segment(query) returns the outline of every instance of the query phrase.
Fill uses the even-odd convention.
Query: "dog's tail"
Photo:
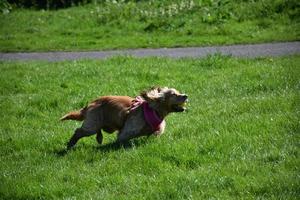
[[[72,120],[83,121],[85,117],[86,107],[78,111],[74,111],[69,113],[65,115],[61,118],[60,119],[61,121],[68,120]]]

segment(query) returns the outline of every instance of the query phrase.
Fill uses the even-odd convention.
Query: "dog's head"
[[[173,88],[168,88],[166,87],[162,88],[158,87],[154,87],[150,89],[150,90],[142,92],[141,95],[150,105],[151,106],[156,109],[166,113],[175,112],[182,112],[186,110],[186,105],[188,98],[187,94],[182,94],[175,89]]]

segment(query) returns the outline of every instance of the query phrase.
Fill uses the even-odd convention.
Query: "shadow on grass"
[[[107,152],[116,151],[122,149],[128,150],[137,148],[143,146],[144,146],[151,141],[146,139],[146,138],[142,138],[138,139],[132,139],[132,140],[127,142],[123,144],[122,144],[115,142],[110,143],[102,145],[96,147],[96,149],[103,152]]]
[[[95,151],[100,151],[106,153],[112,152],[113,151],[117,151],[121,149],[123,149],[128,150],[137,148],[141,146],[144,146],[152,141],[153,140],[149,140],[146,138],[142,138],[144,139],[134,139],[126,143],[122,144],[116,142],[112,142],[105,144],[100,145],[98,146],[94,146],[93,149],[97,150]],[[62,157],[75,150],[76,150],[77,147],[76,146],[70,149],[65,148],[60,150],[55,150],[54,152],[56,156],[61,157]]]

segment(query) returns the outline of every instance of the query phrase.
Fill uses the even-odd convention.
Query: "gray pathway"
[[[243,45],[218,46],[204,47],[169,48],[149,49],[116,50],[104,51],[75,52],[56,52],[22,53],[0,53],[0,60],[46,60],[50,61],[73,60],[88,58],[99,59],[107,58],[112,56],[121,55],[129,55],[137,57],[146,57],[150,56],[169,57],[175,58],[188,57],[202,57],[206,56],[210,54],[220,53],[226,55],[230,55],[240,57],[251,57],[274,56],[280,56],[287,55],[300,54],[300,41],[294,42],[270,43],[261,44]]]

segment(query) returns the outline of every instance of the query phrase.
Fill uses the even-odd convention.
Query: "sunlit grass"
[[[0,78],[0,125],[0,196],[4,199],[174,199],[248,198],[295,199],[299,196],[299,108],[299,92],[300,56],[281,58],[241,59],[219,56],[211,56],[204,59],[184,59],[176,60],[161,58],[138,59],[127,57],[121,57],[98,61],[89,60],[51,63],[43,62],[2,62]],[[65,123],[59,122],[59,118],[68,111],[78,109],[97,96],[110,94],[135,96],[141,90],[153,85],[158,85],[174,87],[190,96],[189,112],[170,115],[167,119],[166,133],[159,138],[141,138],[133,141],[132,147],[125,149],[114,149],[109,144],[115,140],[115,135],[104,134],[104,144],[99,146],[94,137],[81,139],[74,150],[64,154],[65,144],[71,136],[73,131],[80,123],[70,121]]]

